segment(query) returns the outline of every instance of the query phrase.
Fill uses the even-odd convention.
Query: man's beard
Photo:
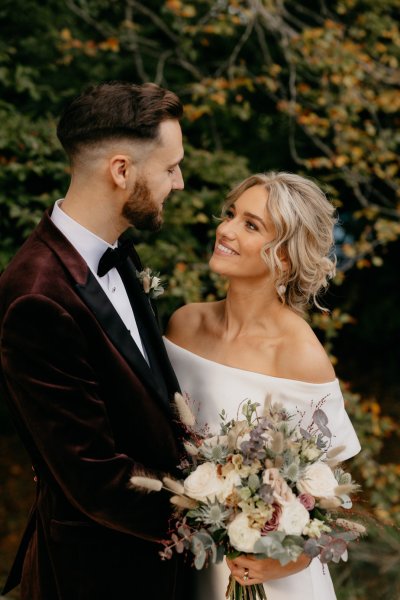
[[[156,205],[145,178],[139,178],[136,182],[129,198],[123,207],[122,212],[123,217],[133,226],[140,230],[158,231],[161,227],[163,222],[162,213],[162,209]]]

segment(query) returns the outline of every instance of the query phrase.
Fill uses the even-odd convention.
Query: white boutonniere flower
[[[153,274],[151,268],[146,268],[140,272],[136,270],[136,273],[138,278],[141,282],[145,293],[152,299],[156,298],[164,293],[164,289],[161,283],[161,279],[158,273]]]

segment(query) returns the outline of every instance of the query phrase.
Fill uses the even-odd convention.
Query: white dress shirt
[[[63,234],[82,257],[97,280],[116,310],[126,327],[129,331],[139,349],[148,363],[147,356],[141,340],[135,317],[124,285],[120,276],[116,268],[112,268],[107,274],[101,277],[97,276],[97,270],[99,261],[103,254],[109,247],[115,248],[118,244],[111,245],[81,225],[64,212],[61,207],[62,198],[55,203],[51,216],[51,219],[55,225]]]

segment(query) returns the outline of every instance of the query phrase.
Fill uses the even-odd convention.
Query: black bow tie
[[[142,266],[140,262],[140,259],[135,249],[131,239],[126,239],[115,248],[108,248],[104,253],[100,259],[97,272],[98,276],[101,277],[108,273],[113,267],[117,268],[130,256],[134,262],[135,266],[139,271],[142,270]]]

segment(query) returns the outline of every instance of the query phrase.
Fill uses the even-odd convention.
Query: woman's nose
[[[219,234],[232,240],[235,236],[235,226],[232,220],[225,220],[219,225],[217,230]]]

